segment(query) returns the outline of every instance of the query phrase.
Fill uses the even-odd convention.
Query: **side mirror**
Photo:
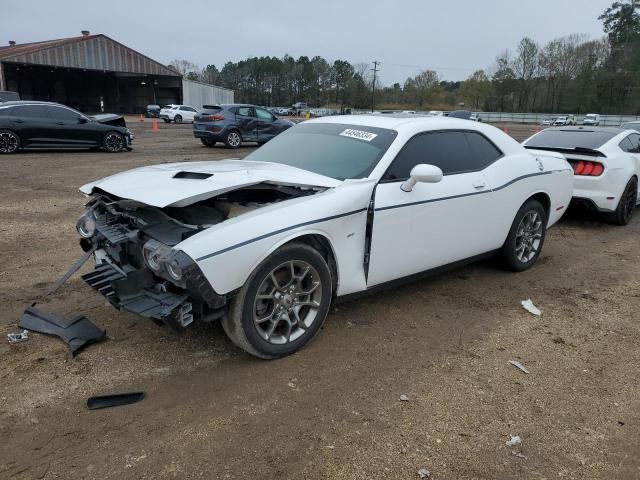
[[[439,167],[428,164],[419,164],[414,166],[410,173],[410,178],[401,185],[401,189],[406,192],[410,192],[418,182],[425,183],[437,183],[441,181],[443,177],[443,172]]]
[[[89,122],[89,120],[85,117],[79,117],[78,119],[78,123],[80,124],[84,124]]]

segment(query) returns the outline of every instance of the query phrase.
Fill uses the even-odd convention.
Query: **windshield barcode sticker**
[[[339,135],[343,136],[363,140],[369,142],[373,140],[378,135],[368,132],[359,130],[351,129],[346,129]]]

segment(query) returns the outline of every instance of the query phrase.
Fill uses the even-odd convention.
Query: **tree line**
[[[600,15],[605,36],[595,40],[579,34],[564,36],[542,45],[527,36],[514,49],[501,52],[490,67],[476,71],[465,80],[455,82],[443,80],[435,70],[425,70],[401,83],[386,86],[376,83],[375,95],[372,95],[373,79],[372,65],[368,63],[352,64],[345,60],[328,61],[321,57],[253,57],[237,62],[227,62],[219,71],[214,64],[203,68],[184,60],[175,60],[169,65],[186,78],[234,89],[236,101],[269,106],[289,106],[296,102],[305,102],[314,107],[326,107],[363,109],[372,108],[373,97],[376,109],[392,108],[418,110],[465,108],[484,111],[585,113],[594,112],[613,114],[640,114],[640,6],[632,2],[615,2]]]

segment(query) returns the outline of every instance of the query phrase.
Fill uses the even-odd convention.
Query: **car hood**
[[[120,115],[114,114],[97,114],[95,115],[91,115],[89,118],[99,123],[116,126],[126,126],[125,118]]]
[[[82,186],[79,191],[86,194],[102,191],[115,196],[162,208],[170,206],[181,207],[237,189],[262,183],[281,185],[330,188],[340,185],[341,181],[286,165],[264,162],[236,160],[221,160],[223,161],[188,162],[147,166],[123,172]]]

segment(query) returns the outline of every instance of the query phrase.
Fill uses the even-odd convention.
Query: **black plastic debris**
[[[91,410],[106,408],[117,406],[121,406],[136,403],[142,400],[145,396],[144,392],[131,392],[127,393],[115,394],[99,396],[94,396],[87,399],[87,408]]]
[[[52,335],[56,335],[69,345],[72,356],[75,356],[81,349],[90,344],[99,342],[105,338],[106,332],[98,327],[83,315],[66,318],[47,312],[37,309],[33,305],[28,307],[23,314],[19,323],[20,327],[37,332]]]

